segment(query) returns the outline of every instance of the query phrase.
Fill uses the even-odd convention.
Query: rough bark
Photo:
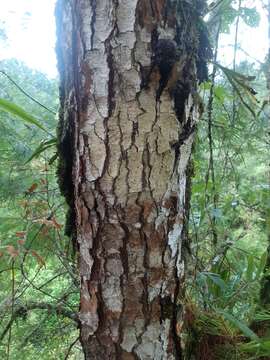
[[[185,221],[187,170],[190,157],[196,123],[199,117],[200,107],[196,93],[197,73],[201,79],[205,76],[205,36],[200,15],[203,1],[142,0],[70,0],[58,2],[57,10],[58,28],[58,57],[60,76],[60,99],[61,103],[59,133],[60,166],[59,171],[60,185],[70,207],[68,231],[72,233],[78,250],[81,281],[81,298],[79,314],[82,344],[86,359],[181,359],[181,346],[177,335],[181,335],[181,322],[178,301],[184,279],[184,266],[182,236]]]

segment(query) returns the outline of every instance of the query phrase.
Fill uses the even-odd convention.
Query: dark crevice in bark
[[[170,78],[170,85],[173,89],[175,85],[173,83],[177,81],[179,74],[176,73],[175,79],[171,78],[173,67],[177,65],[177,61],[179,60],[179,56],[177,50],[175,42],[171,40],[165,39],[161,39],[157,42],[156,46],[153,59],[153,66],[157,66],[159,70],[160,76],[159,87],[156,94],[157,101],[159,101],[163,91],[167,85]]]
[[[174,357],[178,360],[182,360],[182,350],[179,335],[177,334],[178,316],[178,315],[180,311],[178,301],[179,303],[180,286],[180,282],[179,277],[177,273],[177,268],[176,268],[174,273],[176,285],[175,287],[174,298],[173,310],[172,321],[172,330],[174,341],[176,357]]]
[[[179,145],[182,146],[180,145],[184,144],[185,140],[187,140],[195,130],[196,129],[196,125],[194,123],[191,127],[190,125],[190,121],[188,120],[186,124],[184,126],[183,131],[180,136],[179,139]]]
[[[146,162],[146,166],[149,170],[149,172],[147,182],[151,197],[152,200],[154,204],[156,209],[158,209],[158,205],[155,200],[155,198],[153,194],[153,190],[152,188],[150,179],[152,170],[152,166],[150,160],[150,154],[149,145],[147,142],[145,150],[146,152],[146,157],[147,161]]]
[[[155,18],[155,14],[154,5],[152,0],[149,0],[151,12],[151,16],[154,18]]]
[[[120,280],[121,282],[121,288],[123,299],[122,312],[119,321],[119,340],[117,344],[117,358],[121,359],[122,350],[120,344],[122,343],[124,334],[123,333],[123,327],[124,329],[123,323],[126,305],[125,292],[124,294],[125,288],[125,282],[127,282],[129,277],[129,273],[128,254],[127,247],[129,236],[129,230],[127,226],[127,225],[120,221],[119,216],[118,217],[119,223],[121,226],[124,232],[123,240],[123,245],[120,249],[121,263],[122,261],[123,269],[123,273]]]
[[[151,306],[148,299],[149,295],[149,290],[148,286],[149,282],[148,280],[150,268],[149,265],[149,254],[148,243],[148,239],[143,230],[143,228],[140,232],[140,236],[144,244],[144,257],[143,264],[145,269],[144,276],[142,280],[143,284],[143,289],[142,302],[143,306],[144,322],[144,326],[146,331],[148,325],[149,325],[151,318]],[[143,210],[142,209],[140,219],[142,225],[144,222],[142,214]]]
[[[182,79],[177,81],[174,89],[172,93],[172,96],[174,100],[174,106],[177,118],[180,123],[183,123],[183,117],[185,109],[185,106],[189,96],[191,90],[189,84],[185,82],[184,77]]]
[[[147,170],[148,164],[148,160],[147,162],[148,156],[148,150],[146,147],[143,152],[142,159],[143,163],[142,180],[142,188],[145,189],[150,189],[149,179],[147,179],[146,168]]]
[[[180,156],[180,136],[179,134],[179,138],[177,142],[171,145],[172,150],[175,152],[174,162],[173,169],[173,174],[176,171],[178,164]]]
[[[132,129],[131,140],[131,144],[130,149],[133,145],[134,146],[136,147],[135,140],[136,140],[136,136],[138,135],[138,122],[132,122]],[[129,121],[133,121],[131,120],[129,119]]]
[[[108,38],[105,42],[105,47],[107,55],[107,61],[109,70],[108,91],[108,117],[111,117],[115,108],[114,79],[115,78],[114,61],[112,50],[111,41],[113,37],[114,32],[116,28],[116,26],[115,25],[114,29]]]
[[[108,91],[108,117],[104,118],[103,123],[104,121],[105,137],[104,143],[106,150],[106,155],[104,165],[102,171],[101,177],[103,177],[106,172],[107,171],[110,158],[110,148],[108,145],[109,141],[108,140],[109,138],[108,121],[110,117],[113,113],[115,108],[114,93],[114,77],[115,75],[113,58],[111,45],[110,44],[110,39],[107,39],[105,43],[105,47],[107,54],[107,62],[109,70]]]
[[[122,351],[121,344],[123,340],[123,335],[124,337],[123,330],[124,326],[123,325],[123,318],[125,311],[126,304],[125,295],[125,282],[128,281],[129,270],[128,269],[128,256],[127,245],[129,236],[129,232],[128,228],[125,224],[120,222],[119,215],[118,217],[119,223],[121,226],[124,232],[123,240],[123,245],[120,249],[120,254],[121,260],[123,267],[123,273],[120,278],[121,290],[122,295],[123,299],[122,310],[119,320],[119,340],[116,344],[116,354],[117,358],[121,359]]]
[[[187,172],[186,194],[185,195],[185,214],[182,233],[183,235],[183,240],[182,247],[184,258],[185,262],[191,253],[191,251],[190,244],[191,240],[189,236],[189,223],[190,211],[191,199],[192,183],[192,179],[194,176],[194,165],[191,157],[189,161],[186,172]],[[192,147],[192,155],[194,150]]]
[[[91,49],[93,50],[94,43],[95,29],[96,15],[96,11],[97,1],[99,0],[90,0],[90,6],[92,10],[92,15],[90,27],[91,27]]]
[[[75,236],[76,222],[76,216],[74,203],[75,201],[75,190],[73,172],[75,161],[75,155],[77,147],[77,137],[76,130],[77,126],[76,122],[79,121],[79,116],[77,112],[77,105],[78,101],[76,97],[77,90],[69,100],[69,109],[66,109],[66,103],[67,95],[64,88],[65,82],[65,78],[73,82],[76,89],[78,90],[78,78],[76,70],[77,64],[77,60],[76,56],[77,52],[76,41],[76,32],[73,32],[72,37],[72,63],[69,65],[73,68],[73,72],[69,75],[64,73],[61,80],[59,92],[60,94],[60,110],[59,123],[57,131],[58,144],[59,160],[57,172],[58,181],[61,193],[64,196],[69,207],[66,217],[65,232],[72,240],[74,253],[77,248]],[[58,37],[57,50],[59,63],[58,64],[60,74],[65,71],[65,63],[60,49],[61,49],[59,42],[63,35],[61,32],[61,26],[58,24]],[[59,2],[56,8],[56,16],[57,22],[60,22],[63,3]],[[72,17],[73,28],[75,28],[75,19]],[[64,112],[67,111],[68,115]]]
[[[66,217],[65,232],[66,236],[71,236],[75,228],[75,217],[74,200],[73,196],[74,192],[73,180],[70,174],[72,173],[73,165],[72,161],[74,152],[74,147],[73,142],[74,136],[72,128],[73,117],[70,115],[70,126],[64,130],[64,120],[63,118],[64,114],[61,114],[59,123],[58,132],[58,141],[59,163],[57,171],[58,181],[61,193],[64,196],[69,207],[68,212]]]
[[[125,235],[123,238],[123,245],[120,249],[121,256],[124,272],[122,276],[123,277],[125,276],[128,281],[129,273],[128,254],[127,247],[129,235],[129,230],[127,226],[123,222],[119,222],[121,226],[124,231]]]

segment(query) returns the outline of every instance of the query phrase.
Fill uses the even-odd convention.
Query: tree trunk
[[[190,157],[196,123],[199,117],[200,105],[196,91],[197,80],[203,80],[206,72],[206,36],[200,14],[204,1],[147,0],[70,0],[59,1],[57,6],[58,38],[58,58],[60,77],[60,110],[59,141],[60,162],[59,171],[60,186],[70,207],[67,230],[72,234],[78,250],[81,281],[80,321],[81,341],[86,359],[181,359],[180,335],[182,323],[178,300],[184,282],[183,233],[187,210],[186,197],[187,169]]]

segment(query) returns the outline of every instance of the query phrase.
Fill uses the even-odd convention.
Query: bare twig
[[[79,341],[79,337],[78,337],[74,340],[76,341],[73,341],[70,345],[66,354],[64,360],[67,360],[74,345]]]

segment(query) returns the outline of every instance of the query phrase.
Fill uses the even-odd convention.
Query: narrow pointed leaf
[[[226,312],[222,310],[219,310],[219,311],[223,316],[223,317],[239,329],[244,335],[252,340],[257,341],[259,341],[259,338],[246,324],[239,320],[229,313]]]
[[[42,153],[49,148],[56,146],[57,139],[55,138],[54,138],[47,141],[42,142],[36,149],[31,156],[27,160],[25,163],[26,164],[30,162],[32,160],[37,157]]]
[[[0,109],[18,117],[25,122],[29,124],[32,124],[43,130],[47,132],[47,131],[35,117],[28,113],[19,106],[9,101],[2,98],[0,98]]]

